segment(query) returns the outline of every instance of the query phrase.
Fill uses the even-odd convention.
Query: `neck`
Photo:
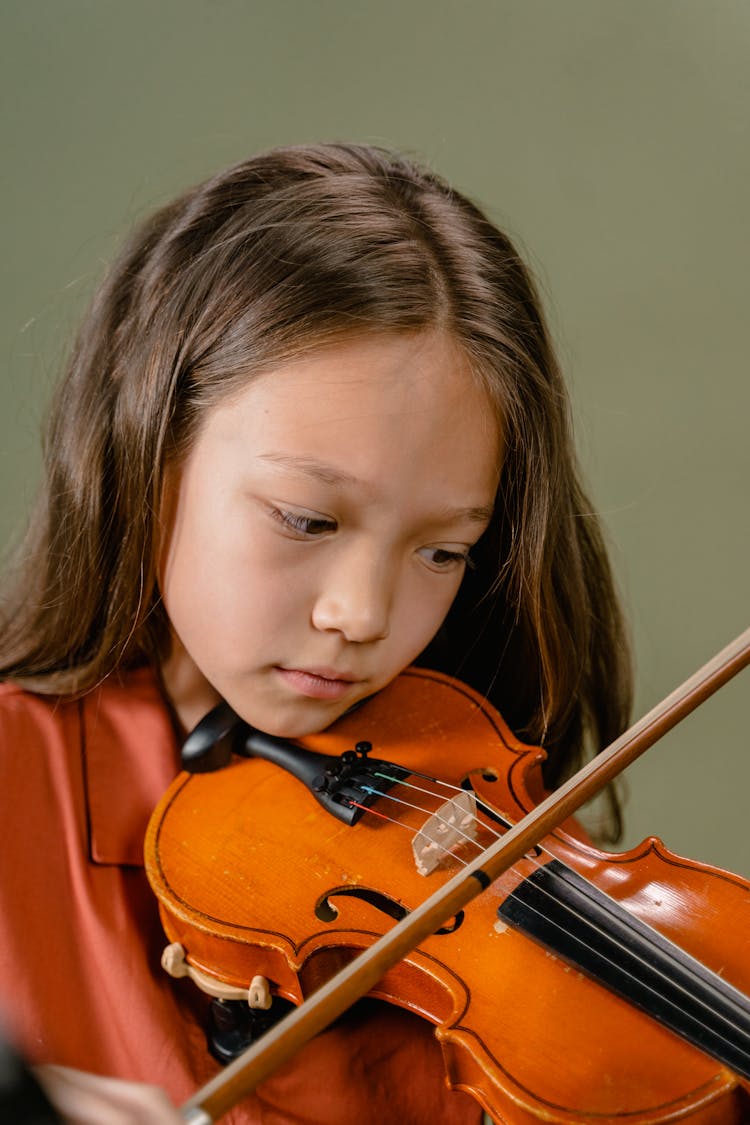
[[[165,692],[184,733],[191,731],[204,716],[220,702],[220,697],[191,658],[180,641],[173,635],[169,654],[160,666],[160,675]]]

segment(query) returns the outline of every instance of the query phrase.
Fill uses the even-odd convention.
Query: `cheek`
[[[187,648],[197,657],[203,652],[225,650],[228,661],[232,653],[247,654],[309,615],[310,590],[313,578],[309,567],[301,566],[298,545],[286,543],[260,522],[238,513],[225,519],[215,510],[200,518],[189,517],[175,522],[170,544],[165,554],[160,583],[165,609],[174,629]]]
[[[436,579],[420,575],[418,581],[403,591],[394,623],[398,638],[410,662],[425,649],[443,623],[458,592],[461,582],[459,577],[452,581],[447,577]]]
[[[220,631],[230,638],[243,631],[257,636],[271,617],[277,619],[290,613],[296,592],[260,548],[222,549],[221,544],[204,552],[196,551],[192,543],[185,551],[174,550],[170,553],[164,575],[163,596],[168,614],[175,624],[178,614],[183,621],[195,620],[207,632]]]

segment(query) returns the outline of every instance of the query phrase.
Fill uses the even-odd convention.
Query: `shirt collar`
[[[94,864],[143,866],[143,838],[153,809],[180,768],[179,751],[171,716],[152,669],[140,668],[118,677],[112,676],[82,699],[80,728],[84,783],[88,820],[90,857]]]

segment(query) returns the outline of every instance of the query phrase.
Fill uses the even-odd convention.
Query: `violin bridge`
[[[477,831],[476,800],[473,792],[467,790],[461,792],[438,808],[425,823],[412,842],[412,846],[416,868],[421,875],[428,875],[433,871],[460,845],[476,839]]]

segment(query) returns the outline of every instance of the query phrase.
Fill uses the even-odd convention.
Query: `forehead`
[[[414,334],[383,334],[348,340],[285,363],[252,379],[245,387],[209,411],[198,445],[227,447],[281,469],[304,467],[304,461],[333,468],[331,475],[373,482],[400,474],[406,483],[414,474],[415,465],[429,466],[437,484],[486,493],[496,482],[501,453],[500,427],[496,408],[454,340],[439,332]]]

